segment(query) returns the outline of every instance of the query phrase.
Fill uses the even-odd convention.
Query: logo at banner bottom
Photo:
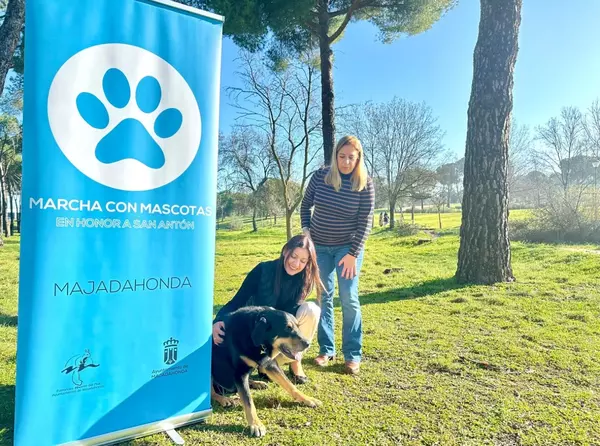
[[[62,65],[53,80],[48,97],[48,118],[53,135],[59,147],[72,164],[86,176],[101,184],[117,189],[129,191],[151,190],[172,182],[187,170],[198,152],[201,136],[201,116],[194,93],[179,72],[166,61],[148,50],[128,44],[105,44],[89,47],[75,54]]]
[[[178,347],[179,341],[171,337],[170,339],[164,342],[164,357],[163,359],[165,363],[169,365],[173,364],[177,361],[178,351]]]
[[[65,366],[61,372],[65,374],[70,375],[73,383],[76,387],[80,387],[83,383],[81,372],[87,368],[92,367],[98,367],[101,365],[93,362],[90,352],[87,348],[83,354],[73,356],[66,362]]]

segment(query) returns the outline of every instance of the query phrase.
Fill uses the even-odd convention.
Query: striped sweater
[[[325,183],[325,177],[330,167],[324,167],[315,172],[309,182],[301,206],[301,222],[303,228],[309,228],[311,237],[316,245],[335,246],[351,244],[350,254],[356,257],[364,246],[371,229],[374,209],[374,189],[372,179],[368,178],[367,186],[360,192],[352,191],[350,175],[342,175],[342,186],[337,193],[332,186]],[[311,209],[314,205],[314,210],[311,217]]]

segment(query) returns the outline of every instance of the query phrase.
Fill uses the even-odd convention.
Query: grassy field
[[[306,356],[305,367],[311,381],[301,387],[304,392],[325,402],[323,407],[311,410],[295,403],[274,384],[267,391],[253,391],[259,415],[268,428],[264,439],[249,439],[242,408],[216,409],[208,422],[179,430],[187,444],[245,445],[600,445],[600,253],[595,246],[530,245],[513,242],[513,269],[518,282],[487,287],[456,285],[452,278],[456,268],[460,213],[443,215],[443,229],[440,233],[398,237],[388,230],[375,229],[368,242],[361,282],[364,339],[364,362],[359,377],[342,375],[342,360],[323,370],[311,365],[318,349],[315,341]],[[13,237],[0,252],[0,444],[12,444],[16,328],[18,245]],[[258,233],[226,231],[217,234],[215,305],[224,304],[236,290],[246,274],[258,261],[275,257],[286,238],[283,227],[261,229]],[[173,443],[163,434],[132,441],[128,445],[168,445]],[[437,214],[417,215],[417,223],[436,228]],[[336,309],[336,333],[339,346],[341,327],[339,303]],[[510,218],[522,218],[524,213],[516,210]],[[422,238],[432,238],[431,243],[416,244]]]

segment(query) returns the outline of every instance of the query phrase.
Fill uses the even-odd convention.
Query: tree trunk
[[[8,202],[9,206],[7,210],[9,214],[9,220],[8,229],[9,236],[12,236],[14,233],[14,229],[13,229],[15,217],[14,210],[14,199],[10,185],[7,184]]]
[[[257,218],[256,204],[253,208],[252,222],[253,232],[257,232],[258,231],[257,224]]]
[[[508,160],[508,139],[513,100],[512,93],[514,68],[518,50],[518,33],[521,20],[521,10],[522,0],[481,0],[481,11],[478,40],[475,47],[472,89],[468,113],[468,124],[465,159],[462,223],[456,278],[458,282],[489,284],[506,281],[514,281],[511,265],[511,256],[508,232],[508,187],[507,182]]]
[[[7,74],[12,66],[12,60],[15,50],[19,44],[22,27],[24,22],[25,4],[24,0],[9,0],[5,14],[4,20],[0,28],[0,96],[3,92]]]
[[[286,230],[287,240],[290,240],[292,237],[292,218],[294,210],[286,210]]]
[[[324,157],[324,164],[329,166],[335,143],[334,104],[333,75],[332,70],[333,54],[328,36],[329,26],[328,0],[319,0],[318,6],[319,10],[319,23],[318,21],[319,33],[320,65],[321,75],[321,92],[322,114],[322,126]]]
[[[389,228],[392,229],[395,227],[395,205],[396,205],[395,201],[390,201],[390,208],[389,224]]]
[[[2,239],[5,235],[4,219],[1,217],[4,215],[4,211],[3,198],[4,194],[3,189],[2,173],[0,170],[0,239]]]
[[[421,213],[424,213],[424,199],[422,199],[420,200],[421,206]]]
[[[9,201],[10,227],[10,231],[13,235],[14,220],[15,222],[16,218],[14,207],[14,199],[12,191],[9,185],[8,192]]]
[[[21,207],[19,204],[19,202],[16,203],[17,209],[16,207],[17,218],[16,216],[17,224],[17,231],[20,235],[21,233]]]
[[[439,225],[439,229],[442,229],[442,225],[441,214],[440,209],[438,209],[438,215]]]
[[[5,237],[9,237],[10,235],[8,230],[7,217],[6,189],[4,184],[1,184],[0,187],[0,218],[2,222],[1,224],[2,228],[2,232]]]
[[[411,212],[411,222],[413,225],[415,220],[414,213],[414,202],[412,203]]]

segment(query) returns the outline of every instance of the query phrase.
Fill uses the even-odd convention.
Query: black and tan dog
[[[288,313],[268,307],[251,306],[242,308],[229,314],[224,320],[226,332],[224,342],[217,346],[213,344],[212,355],[212,375],[211,398],[222,406],[236,405],[238,401],[224,395],[237,393],[244,408],[251,435],[259,437],[265,435],[266,429],[257,416],[255,407],[250,392],[250,388],[266,388],[266,383],[248,380],[250,373],[255,369],[268,376],[270,380],[280,385],[297,401],[311,407],[316,407],[322,404],[319,400],[306,396],[295,387],[285,375],[274,358],[280,353],[291,359],[299,359],[299,354],[308,348],[309,342],[300,334],[295,317]]]

